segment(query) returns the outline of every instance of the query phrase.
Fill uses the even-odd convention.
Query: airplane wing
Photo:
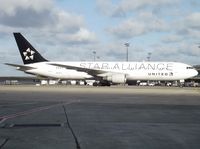
[[[24,71],[32,69],[36,69],[33,67],[23,65],[13,64],[9,63],[5,63],[5,65],[7,65],[15,67],[19,70]]]
[[[52,63],[48,64],[50,65],[57,66],[67,68],[65,69],[70,69],[82,72],[84,72],[88,73],[88,74],[93,76],[98,77],[99,74],[108,73],[107,71],[92,69],[79,67],[67,65]]]

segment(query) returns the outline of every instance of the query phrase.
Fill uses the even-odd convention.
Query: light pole
[[[151,54],[153,53],[149,52],[147,57],[147,61],[150,61],[151,58]]]
[[[93,51],[94,57],[94,59],[92,60],[96,61],[96,51]]]
[[[128,42],[124,44],[126,47],[126,51],[127,49],[126,54],[126,60],[128,63],[128,48],[130,45]]]

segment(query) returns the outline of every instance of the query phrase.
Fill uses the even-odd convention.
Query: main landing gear
[[[110,86],[112,84],[108,81],[104,80],[100,81],[95,81],[93,84],[93,86]]]

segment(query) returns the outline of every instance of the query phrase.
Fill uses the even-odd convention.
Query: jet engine
[[[112,75],[107,77],[107,80],[112,82],[113,83],[123,83],[121,84],[126,83],[126,79],[127,81],[126,76],[125,74],[114,74]]]

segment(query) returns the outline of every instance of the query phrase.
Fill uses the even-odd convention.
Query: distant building
[[[3,85],[21,85],[19,84],[28,85],[34,85],[41,82],[40,81],[38,78],[34,77],[27,77],[19,76],[21,77],[17,76],[7,76],[9,77],[5,76],[7,77],[0,77],[0,84]]]

